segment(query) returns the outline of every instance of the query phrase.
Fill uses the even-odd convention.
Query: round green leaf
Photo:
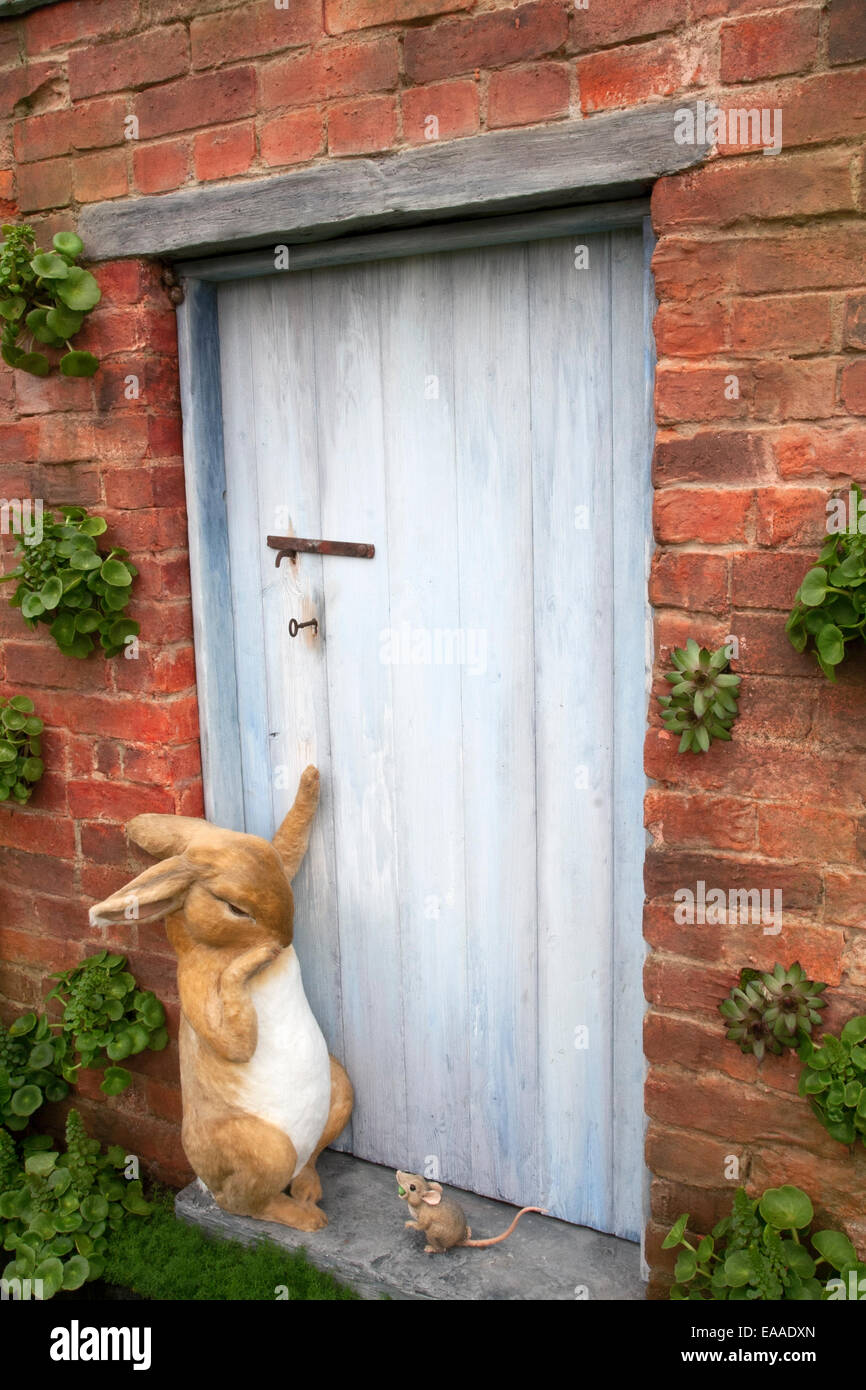
[[[85,572],[99,570],[103,562],[98,554],[91,549],[79,546],[69,559],[69,565],[72,570]]]
[[[725,1281],[730,1288],[740,1288],[748,1283],[754,1271],[752,1261],[747,1250],[734,1250],[726,1259],[724,1265]]]
[[[66,276],[56,287],[56,294],[70,309],[86,311],[94,307],[101,299],[101,292],[95,278],[87,271],[78,266],[66,267]]]
[[[52,610],[56,608],[63,594],[63,588],[61,579],[55,575],[47,580],[40,591],[39,596],[45,610]]]
[[[77,632],[86,633],[93,632],[99,625],[101,620],[98,613],[92,609],[84,609],[77,613],[75,619],[75,627]]]
[[[91,516],[86,518],[80,523],[79,530],[80,533],[89,537],[95,537],[104,533],[107,529],[107,523],[103,517],[97,516]]]
[[[0,301],[0,316],[10,322],[20,319],[26,307],[26,300],[21,296],[13,296]]]
[[[826,596],[827,578],[827,570],[819,565],[809,571],[802,582],[799,593],[799,597],[803,604],[809,607],[814,607],[820,605]]]
[[[812,1243],[819,1253],[835,1270],[842,1270],[847,1264],[856,1264],[857,1258],[853,1244],[844,1233],[833,1230],[825,1230],[815,1233],[812,1237]]]
[[[90,1267],[87,1259],[82,1255],[76,1255],[67,1260],[63,1268],[63,1289],[69,1291],[79,1289],[87,1280],[90,1273]]]
[[[815,1274],[815,1263],[804,1246],[797,1243],[790,1238],[782,1242],[787,1264],[790,1269],[802,1278],[809,1279]]]
[[[28,1064],[31,1068],[38,1069],[43,1069],[51,1066],[54,1061],[54,1048],[51,1042],[42,1041],[37,1043],[31,1050]]]
[[[106,1045],[106,1053],[111,1061],[121,1061],[127,1058],[133,1050],[132,1043],[132,1039],[128,1032],[124,1031]]]
[[[48,358],[44,354],[37,352],[26,352],[16,361],[17,368],[37,377],[46,377],[50,371],[50,364]]]
[[[818,651],[825,662],[831,666],[839,665],[844,656],[844,641],[842,632],[835,624],[829,623],[823,627],[816,637],[816,644]]]
[[[128,1087],[132,1080],[131,1072],[121,1067],[112,1066],[106,1069],[100,1088],[104,1093],[111,1096],[118,1095]]]
[[[11,1098],[10,1106],[14,1114],[23,1117],[27,1117],[34,1113],[43,1104],[43,1094],[37,1085],[25,1085],[14,1092]]]
[[[45,766],[43,760],[39,758],[32,757],[25,760],[22,766],[21,771],[23,777],[27,782],[34,783],[40,780],[44,774]]]
[[[8,1030],[10,1036],[15,1038],[25,1036],[31,1032],[36,1028],[38,1022],[37,1015],[33,1012],[28,1012],[20,1016],[12,1022]]]
[[[16,745],[4,739],[0,739],[0,764],[7,764],[13,762],[17,759],[18,753]]]
[[[67,353],[61,358],[59,366],[61,374],[68,377],[87,378],[94,376],[99,367],[99,359],[87,351],[74,350]]]
[[[46,325],[60,340],[64,342],[79,331],[84,319],[84,314],[68,308],[64,304],[60,304],[47,311],[46,318]]]
[[[47,315],[49,311],[42,309],[35,309],[26,315],[27,326],[37,341],[47,345],[56,346],[61,339],[47,324]]]
[[[675,1267],[675,1277],[678,1283],[684,1283],[691,1279],[697,1271],[697,1258],[695,1252],[686,1249],[681,1252],[677,1259]]]
[[[87,1224],[103,1221],[108,1214],[108,1203],[102,1193],[95,1193],[83,1199],[80,1206],[81,1215]]]
[[[52,252],[38,253],[30,262],[31,267],[37,276],[43,279],[60,280],[67,278],[69,267],[63,257]]]
[[[57,232],[52,239],[55,249],[64,255],[74,258],[81,254],[84,248],[83,241],[75,234],[71,232]]]
[[[800,1189],[789,1184],[775,1189],[767,1189],[760,1200],[759,1207],[760,1213],[768,1224],[778,1230],[806,1228],[811,1222],[814,1214],[811,1199]]]
[[[841,1041],[849,1046],[854,1046],[866,1039],[866,1014],[849,1020],[841,1031]]]
[[[105,582],[115,587],[128,587],[132,581],[132,575],[124,563],[115,559],[106,559],[102,564],[100,573]]]
[[[26,714],[32,714],[35,707],[33,702],[29,697],[18,695],[11,698],[8,703],[11,707],[20,712]]]
[[[43,1287],[43,1299],[51,1298],[58,1292],[63,1285],[64,1272],[62,1263],[58,1256],[54,1255],[40,1261],[35,1267],[33,1277],[42,1281]]]

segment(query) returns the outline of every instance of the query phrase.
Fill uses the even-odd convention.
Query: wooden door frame
[[[397,255],[642,225],[644,234],[644,306],[645,424],[648,443],[643,504],[647,545],[643,559],[646,601],[642,653],[647,701],[651,676],[652,628],[648,592],[655,353],[651,325],[655,304],[649,264],[653,244],[648,197],[655,179],[700,164],[707,147],[675,143],[675,116],[689,103],[667,104],[530,129],[493,132],[427,149],[404,150],[376,159],[333,161],[302,170],[160,196],[90,205],[81,211],[79,229],[94,260],[147,255],[176,259],[186,296],[177,313],[194,630],[206,812],[216,823],[238,827],[243,807],[225,487],[217,294],[219,281],[276,272],[274,246],[289,248],[289,270]],[[636,910],[631,944],[636,997],[642,998],[639,966],[644,954],[640,912]],[[644,1228],[649,1214],[649,1174],[643,1162]],[[641,766],[634,777],[646,788]]]

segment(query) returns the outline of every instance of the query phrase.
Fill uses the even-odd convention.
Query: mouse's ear
[[[431,1183],[428,1192],[424,1193],[422,1197],[422,1201],[430,1205],[439,1205],[442,1199],[442,1188],[440,1184],[436,1183]]]

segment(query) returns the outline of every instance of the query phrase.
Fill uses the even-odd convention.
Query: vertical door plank
[[[248,832],[269,837],[272,832],[272,816],[269,729],[265,673],[265,648],[258,551],[261,534],[257,489],[257,419],[261,404],[253,363],[253,340],[256,320],[268,300],[265,282],[229,284],[219,289],[219,305],[227,513],[235,637],[235,670],[225,677],[236,680],[240,726],[244,827]]]
[[[391,1161],[393,1154],[406,1152],[406,1101],[397,867],[393,711],[390,668],[380,660],[379,633],[390,625],[379,312],[381,266],[375,265],[317,273],[312,281],[322,530],[326,538],[374,543],[374,560],[332,558],[323,564],[325,604],[322,634],[327,662],[337,882],[340,925],[345,1063],[357,1089],[353,1126],[354,1153],[374,1160]]]
[[[402,976],[402,1001],[408,1130],[403,1165],[461,1186],[471,1179],[468,1108],[469,1078],[466,1027],[466,941],[461,726],[461,664],[468,656],[460,637],[459,587],[456,560],[457,512],[453,406],[451,265],[447,256],[399,259],[385,269],[381,302],[390,616],[390,627],[382,634],[381,655],[390,667],[393,703]]]
[[[613,475],[616,510],[613,623],[614,645],[614,878],[613,949],[616,964],[613,1001],[614,1015],[613,1115],[614,1131],[612,1232],[638,1240],[643,1224],[642,1191],[644,1124],[642,1097],[645,1069],[640,1021],[645,1010],[642,982],[643,951],[642,916],[644,892],[642,870],[646,840],[642,812],[644,790],[643,745],[650,674],[647,609],[652,402],[643,357],[652,338],[647,312],[641,230],[611,232],[612,273],[611,328],[614,352]]]
[[[340,978],[339,928],[327,692],[326,651],[323,636],[305,630],[292,640],[287,629],[291,618],[323,620],[322,565],[321,557],[304,554],[275,566],[275,552],[266,546],[267,534],[321,535],[317,446],[314,332],[310,275],[277,276],[263,280],[250,335],[256,393],[256,458],[261,532],[248,563],[257,563],[262,597],[273,825],[278,827],[293,801],[301,771],[311,762],[320,767],[321,793],[308,851],[295,882],[295,940],[309,1001],[332,1050],[341,1058],[344,1050]]]
[[[543,1154],[545,1204],[553,1213],[605,1230],[609,1216],[612,1151],[611,1047],[612,745],[611,369],[609,247],[605,235],[537,243],[530,247],[530,300],[535,636],[540,1055],[540,1130]],[[574,242],[589,246],[589,267],[575,269]]]
[[[536,1125],[537,1083],[535,814],[530,445],[526,248],[518,247],[454,254],[455,411],[458,489],[458,553],[461,627],[472,635],[484,659],[462,670],[465,854],[468,945],[471,1144],[475,1189],[514,1200],[536,1187]]]

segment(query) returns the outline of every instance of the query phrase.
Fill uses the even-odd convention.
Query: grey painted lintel
[[[657,177],[689,168],[702,160],[708,146],[676,143],[676,112],[694,104],[664,103],[537,128],[506,130],[371,158],[338,160],[261,179],[185,189],[170,194],[92,204],[81,211],[78,230],[93,261],[146,255],[177,258],[243,251],[287,241],[315,241],[354,232],[472,216],[495,216],[534,208],[646,197]]]

